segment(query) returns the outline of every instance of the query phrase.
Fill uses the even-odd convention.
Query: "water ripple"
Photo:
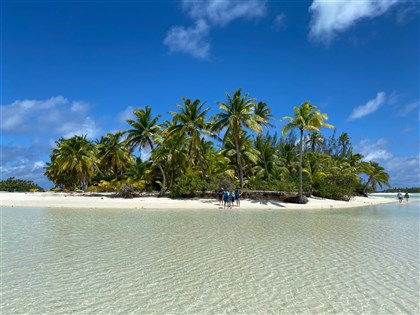
[[[200,314],[271,314],[344,313],[349,314],[374,313],[419,314],[419,233],[417,208],[407,209],[402,213],[390,206],[370,208],[312,212],[286,211],[282,212],[260,211],[151,211],[32,209],[3,209],[1,313],[6,314],[79,314],[84,313],[107,314],[169,314],[177,313]]]

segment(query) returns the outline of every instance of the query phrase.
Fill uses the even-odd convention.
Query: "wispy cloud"
[[[276,16],[273,23],[272,27],[274,31],[278,31],[285,27],[286,14],[282,13],[277,15]]]
[[[385,170],[390,176],[390,182],[392,187],[409,187],[418,186],[420,183],[420,155],[414,156],[396,156],[389,151],[389,143],[386,139],[382,138],[376,141],[372,141],[368,139],[364,139],[355,145],[355,151],[359,152],[364,155],[364,161],[374,161],[379,163],[383,166]]]
[[[182,8],[186,13],[190,17],[194,20],[194,26],[184,27],[186,26],[173,26],[168,32],[164,40],[164,44],[168,46],[170,52],[179,52],[189,54],[198,59],[205,59],[209,57],[210,51],[210,41],[209,34],[212,27],[224,27],[233,21],[239,19],[244,19],[249,20],[259,18],[265,15],[266,11],[266,0],[245,0],[241,1],[227,0],[208,0],[196,1],[182,0]]]
[[[79,101],[71,101],[61,96],[57,96],[44,100],[18,100],[10,104],[0,106],[2,121],[1,128],[2,134],[17,135],[38,135],[45,133],[55,136],[61,136],[68,137],[77,134],[87,134],[91,137],[97,136],[100,132],[94,120],[87,115],[90,108],[90,104]]]
[[[379,107],[385,103],[386,99],[386,94],[383,92],[379,92],[376,97],[375,99],[370,100],[365,104],[357,107],[353,109],[353,110],[349,117],[349,120],[353,120],[361,118],[365,116],[373,113],[378,110]]]
[[[417,111],[417,115],[419,115],[420,103],[420,101],[414,101],[403,106],[401,110],[398,113],[399,116],[404,117],[413,112],[413,111]]]
[[[314,0],[309,10],[312,15],[310,25],[310,30],[309,37],[315,40],[328,43],[336,37],[339,33],[344,31],[351,27],[360,20],[364,19],[373,18],[382,15],[402,1],[396,0],[376,1],[368,0],[342,0],[336,1]]]
[[[388,141],[382,138],[374,142],[369,141],[371,140],[365,139],[361,140],[355,147],[356,151],[361,153],[364,157],[364,161],[375,161],[377,162],[389,160],[393,157],[392,153],[388,151]]]
[[[51,149],[54,145],[54,141],[62,137],[68,138],[74,135],[86,134],[89,138],[93,139],[102,133],[95,120],[89,115],[91,106],[89,103],[81,101],[72,101],[60,96],[42,100],[17,100],[10,104],[0,105],[1,117],[1,131],[3,136],[0,153],[2,164],[0,168],[1,178],[13,176],[23,179],[30,179],[45,186],[49,186],[47,179],[43,175],[45,162],[48,158]],[[19,143],[15,142],[19,139]]]
[[[208,57],[209,53],[210,45],[208,41],[209,26],[207,24],[204,20],[198,20],[195,26],[186,28],[182,26],[175,26],[170,29],[164,41],[164,42],[169,48],[170,52],[184,52],[190,54],[196,58],[200,59],[204,59]]]
[[[189,16],[196,20],[204,19],[210,24],[214,26],[225,26],[234,20],[242,18],[247,19],[251,19],[264,16],[266,12],[265,1],[257,0],[245,0],[241,1],[225,0],[212,0],[196,1],[182,0],[182,6]]]

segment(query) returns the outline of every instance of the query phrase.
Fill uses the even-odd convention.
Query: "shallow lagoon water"
[[[226,210],[162,210],[148,211],[126,210],[2,208],[2,287],[1,314],[42,313],[148,314],[189,313],[199,314],[336,313],[375,313],[410,314],[419,313],[419,199],[413,198],[407,203],[396,203],[360,208],[307,211],[291,210],[272,211]]]

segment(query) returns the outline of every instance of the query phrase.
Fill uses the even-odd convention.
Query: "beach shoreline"
[[[193,209],[197,210],[206,209],[224,209],[216,199],[201,199],[197,198],[189,199],[173,199],[165,197],[137,197],[132,199],[116,198],[110,198],[111,194],[96,195],[92,196],[87,194],[55,192],[0,192],[0,203],[1,207],[25,207],[48,208],[73,208],[96,209],[173,209],[181,210],[184,209]],[[396,202],[396,199],[383,197],[354,197],[349,201],[342,201],[310,197],[307,204],[298,204],[290,203],[274,200],[260,200],[242,199],[240,207],[235,206],[230,209],[281,210],[297,209],[306,210],[329,209],[340,209],[360,207]]]

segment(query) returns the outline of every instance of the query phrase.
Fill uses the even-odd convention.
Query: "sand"
[[[85,194],[75,193],[42,192],[34,193],[20,193],[0,192],[0,205],[3,207],[34,207],[57,208],[78,208],[101,209],[194,209],[198,210],[203,209],[224,209],[216,199],[178,199],[147,197],[129,199],[117,198],[110,198],[107,196],[89,196]],[[334,208],[347,208],[360,207],[379,204],[397,202],[396,198],[374,197],[354,197],[349,202],[317,198],[310,198],[307,204],[302,205],[298,204],[287,203],[271,200],[253,200],[247,199],[241,200],[241,206],[231,208],[236,210],[243,209],[261,209],[270,210],[293,209],[304,209],[308,210]]]

